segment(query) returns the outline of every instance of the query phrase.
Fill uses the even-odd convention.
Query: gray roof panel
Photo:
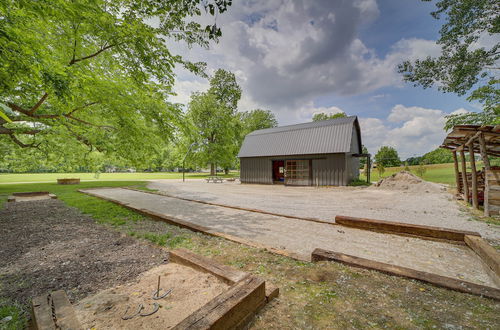
[[[246,136],[239,153],[238,157],[253,157],[272,156],[314,154],[339,153],[350,152],[353,127],[358,127],[356,116],[301,124],[258,130],[251,133]]]

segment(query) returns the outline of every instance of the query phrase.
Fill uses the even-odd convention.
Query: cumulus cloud
[[[443,128],[446,120],[445,116],[449,114],[439,109],[431,109],[414,106],[408,107],[400,104],[393,107],[388,116],[384,120],[376,118],[360,118],[360,124],[362,131],[362,139],[364,144],[372,154],[375,154],[381,146],[386,145],[396,148],[401,158],[405,159],[412,156],[419,156],[438,147],[446,135],[446,133]],[[466,109],[457,109],[452,113],[465,113]]]
[[[353,96],[373,91],[383,87],[402,85],[401,77],[396,71],[397,65],[405,59],[414,59],[437,54],[440,48],[433,41],[418,39],[403,39],[394,44],[387,54],[382,57],[378,56],[375,50],[368,48],[358,36],[358,31],[363,24],[368,24],[378,17],[379,9],[375,0],[336,1],[326,0],[307,1],[303,0],[281,0],[271,1],[241,0],[234,3],[228,12],[218,18],[217,23],[223,28],[223,35],[220,41],[209,50],[197,49],[177,49],[180,53],[195,61],[206,61],[211,71],[220,67],[234,71],[243,90],[243,94],[247,99],[242,102],[240,110],[249,110],[244,105],[270,109],[275,111],[280,118],[300,118],[303,112],[315,98],[324,95]],[[181,84],[179,88],[187,88]]]

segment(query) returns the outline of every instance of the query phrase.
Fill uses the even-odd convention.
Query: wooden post
[[[477,178],[475,159],[473,148],[473,141],[469,146],[469,150],[470,162],[472,174],[472,202],[473,206],[475,209],[479,209],[478,199]]]
[[[463,189],[464,199],[466,202],[467,203],[469,202],[468,198],[469,194],[468,182],[467,177],[466,164],[465,155],[463,149],[463,147],[460,152],[461,160],[462,173],[462,177]]]
[[[486,150],[486,145],[483,133],[481,133],[478,138],[479,140],[480,152],[483,162],[484,166],[483,167],[485,173],[484,192],[484,215],[489,217],[490,216],[489,207],[489,185],[487,177],[487,174],[490,170],[490,164],[488,156]]]
[[[369,180],[371,180],[370,176],[371,172],[371,158],[369,154],[367,157],[367,183],[368,183],[372,182]]]
[[[457,194],[460,193],[460,185],[459,170],[457,156],[456,151],[453,151],[452,153],[454,162],[455,178],[456,184]]]

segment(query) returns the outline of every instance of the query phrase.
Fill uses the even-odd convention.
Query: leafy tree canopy
[[[400,166],[401,162],[399,158],[398,154],[395,148],[388,146],[382,146],[378,151],[376,155],[375,156],[375,160],[377,164],[377,168],[381,163],[384,167],[387,167]]]
[[[179,64],[196,73],[202,73],[203,64],[191,63],[170,52],[166,44],[176,41],[205,46],[220,35],[220,29],[214,25],[204,27],[193,20],[197,16],[223,13],[232,0],[174,0],[170,1],[128,0],[108,1],[104,0],[50,1],[7,0],[0,2],[0,102],[4,113],[12,122],[3,116],[0,117],[0,144],[14,144],[19,148],[35,147],[43,155],[74,148],[75,153],[84,150],[111,153],[139,162],[146,160],[149,152],[161,146],[161,140],[170,138],[181,112],[179,107],[166,102],[174,80],[173,67]]]
[[[437,9],[430,14],[437,19],[445,17],[445,22],[440,31],[440,37],[437,42],[442,48],[441,54],[438,58],[429,57],[412,62],[406,61],[399,65],[399,72],[403,74],[404,80],[425,88],[437,85],[439,90],[464,95],[470,92],[468,101],[480,101],[483,105],[483,112],[449,116],[445,129],[448,129],[457,124],[500,124],[500,92],[498,88],[500,81],[498,77],[498,61],[500,57],[500,46],[498,35],[500,31],[500,7],[497,0],[441,0],[436,2]],[[489,45],[484,45],[480,41],[489,38],[494,41]]]
[[[208,91],[204,93],[193,93],[187,114],[187,118],[190,125],[186,131],[187,138],[184,143],[187,151],[189,143],[195,142],[197,145],[197,151],[192,159],[201,167],[211,163],[211,174],[215,174],[214,163],[224,167],[230,167],[234,166],[236,159],[235,157],[238,151],[238,132],[235,119],[237,104],[241,95],[241,90],[236,81],[234,74],[224,70],[219,69],[210,81],[210,87]]]
[[[256,130],[264,129],[269,128],[275,127],[279,124],[274,114],[268,110],[256,109],[251,111],[243,112],[238,113],[238,119],[241,124],[242,128],[241,135],[241,141],[248,134]]]
[[[332,114],[322,113],[313,114],[312,121],[320,121],[333,119],[347,117],[347,116],[344,112],[341,112]]]
[[[438,148],[434,150],[423,155],[421,161],[422,162],[426,164],[434,164],[451,163],[453,162],[453,158],[452,153],[450,150],[442,148]]]

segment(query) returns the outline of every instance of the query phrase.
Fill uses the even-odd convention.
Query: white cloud
[[[443,128],[446,120],[445,116],[449,114],[439,109],[431,109],[414,106],[408,107],[400,104],[393,107],[385,120],[374,118],[361,118],[360,121],[363,143],[373,155],[375,154],[381,146],[385,145],[394,147],[398,152],[402,160],[412,156],[420,156],[438,147],[446,135],[446,133]],[[465,113],[466,109],[458,109],[451,113]]]
[[[395,67],[405,59],[414,59],[437,54],[439,48],[434,41],[418,39],[403,39],[394,44],[384,57],[379,56],[359,39],[358,31],[361,26],[369,23],[379,16],[376,0],[335,1],[327,0],[304,1],[296,0],[279,0],[271,1],[241,0],[234,3],[228,12],[218,17],[217,22],[224,32],[221,40],[209,50],[178,48],[178,52],[195,61],[206,61],[210,70],[224,68],[236,73],[237,79],[243,90],[243,99],[239,109],[246,111],[257,107],[272,110],[287,124],[304,116],[304,111],[317,97],[327,95],[352,96],[370,92],[383,87],[404,85]],[[174,89],[182,96],[195,85],[186,86],[182,84]]]

